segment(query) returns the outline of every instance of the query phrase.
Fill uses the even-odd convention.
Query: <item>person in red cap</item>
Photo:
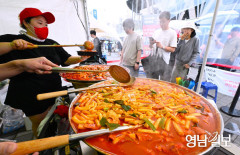
[[[32,45],[48,45],[59,44],[55,41],[47,38],[48,34],[48,28],[47,26],[55,21],[55,18],[53,14],[49,12],[42,12],[38,9],[34,8],[26,8],[19,13],[20,25],[26,31],[21,31],[19,35],[8,34],[0,36],[0,42],[2,42],[0,45],[1,54],[0,59],[0,63],[5,63],[13,60],[34,58],[41,57],[45,57],[56,65],[60,65],[64,66],[81,62],[86,60],[89,57],[73,56],[69,55],[64,49],[60,47],[42,48],[31,48]],[[48,111],[55,102],[55,99],[51,99],[40,101],[36,99],[37,94],[62,90],[61,79],[59,74],[47,74],[41,75],[24,72],[11,78],[5,102],[5,104],[9,105],[14,108],[20,109],[29,117],[32,122],[32,129],[36,137],[37,135],[37,128],[40,123],[46,115]]]

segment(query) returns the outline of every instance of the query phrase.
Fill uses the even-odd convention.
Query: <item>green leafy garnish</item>
[[[102,117],[101,121],[100,119],[100,124],[102,127],[106,127],[106,123],[108,122],[106,118],[104,117]]]
[[[199,106],[194,106],[195,109],[200,110],[203,108]]]
[[[202,106],[203,107],[199,106],[194,106],[195,109],[200,110],[201,110],[202,114],[204,111],[205,107],[200,103]]]
[[[109,123],[105,117],[101,117],[103,118],[100,120],[100,125],[103,127],[107,127],[110,129],[108,130],[113,130],[120,126],[119,124],[113,123]]]
[[[104,110],[105,111],[106,111],[110,108],[106,107],[102,109]]]
[[[128,111],[132,108],[128,105],[123,105],[125,104],[121,105],[121,107],[126,111]]]
[[[55,45],[59,45],[56,43],[52,44]]]
[[[123,100],[115,100],[114,103],[121,105],[121,107],[126,111],[128,111],[132,108],[128,105],[125,105]]]
[[[120,105],[124,104],[124,101],[122,100],[116,100],[113,102]]]
[[[150,89],[150,90],[152,94],[156,94],[158,93],[154,90]]]
[[[108,99],[107,100],[105,97],[104,102],[109,103],[110,103]]]
[[[120,126],[119,124],[113,123],[108,123],[107,121],[106,125],[108,126],[109,130],[113,130]]]
[[[181,109],[176,112],[180,113],[186,113],[188,112],[184,109]]]
[[[155,126],[146,118],[143,118],[144,121],[148,124],[150,128],[154,131],[156,130]]]
[[[103,93],[104,93],[103,89],[99,90],[96,92]]]
[[[165,127],[165,122],[166,118],[164,117],[162,117],[160,121],[159,125],[163,130]]]
[[[137,114],[139,117],[139,114],[134,113],[132,114],[128,114],[134,117],[137,117]]]
[[[200,103],[202,107],[201,112],[203,113],[205,108],[201,102]]]
[[[105,97],[109,95],[112,95],[114,93],[105,93],[101,96]]]
[[[188,93],[188,92],[184,90],[185,94],[191,96],[189,97],[194,97]]]

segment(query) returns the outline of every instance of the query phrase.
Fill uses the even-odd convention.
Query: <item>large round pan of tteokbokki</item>
[[[188,155],[205,153],[211,150],[213,146],[211,142],[216,135],[223,133],[223,120],[217,108],[200,95],[184,87],[163,81],[143,78],[137,78],[136,82],[132,86],[126,87],[108,87],[91,90],[86,91],[78,94],[71,104],[69,111],[69,118],[71,126],[76,133],[105,128],[114,129],[120,126],[136,126],[136,128],[88,138],[84,140],[89,146],[105,154],[158,154],[162,155],[175,154],[179,155],[181,154]],[[94,85],[106,84],[111,83],[111,80],[107,80]]]

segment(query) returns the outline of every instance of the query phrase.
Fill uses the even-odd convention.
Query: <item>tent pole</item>
[[[87,40],[91,39],[90,38],[89,34],[90,32],[90,25],[88,13],[87,8],[87,1],[85,0],[83,0],[84,9],[85,21],[86,25],[86,29],[87,33],[86,31]]]
[[[136,0],[136,15],[138,11],[139,0]]]
[[[206,67],[207,58],[209,50],[210,45],[212,40],[213,34],[213,30],[215,26],[217,12],[218,10],[219,4],[221,0],[217,0],[216,3],[215,9],[214,11],[213,18],[210,31],[207,45],[203,61],[201,70],[198,83],[197,87],[197,91],[195,92],[199,93],[201,87],[202,79],[204,73],[205,65]]]
[[[132,2],[132,10],[131,8],[132,14],[132,20],[134,18],[133,15],[133,0]]]

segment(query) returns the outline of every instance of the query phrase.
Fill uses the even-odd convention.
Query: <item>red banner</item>
[[[143,16],[143,56],[147,56],[149,54],[150,50],[149,46],[150,42],[149,41],[149,37],[153,37],[152,36],[155,30],[156,31],[159,27],[160,29],[159,20],[159,15],[147,15]]]

